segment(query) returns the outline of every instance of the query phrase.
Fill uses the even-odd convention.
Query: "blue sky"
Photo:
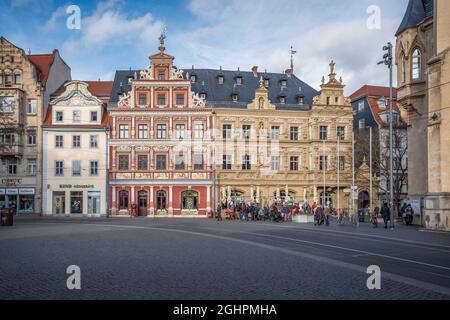
[[[115,69],[143,69],[149,65],[148,56],[157,51],[159,34],[165,25],[167,29],[166,47],[168,52],[176,57],[175,64],[181,68],[216,68],[249,70],[255,65],[272,72],[280,72],[289,67],[289,49],[292,44],[297,52],[295,56],[295,75],[318,89],[322,75],[328,74],[328,65],[331,58],[337,62],[336,69],[347,85],[346,94],[350,94],[364,84],[387,85],[386,68],[376,65],[382,55],[381,48],[387,41],[395,42],[394,35],[405,12],[408,0],[185,0],[148,0],[144,1],[106,0],[102,1],[16,0],[0,0],[0,34],[23,49],[38,53],[49,52],[55,48],[59,49],[63,58],[71,66],[73,79],[90,80],[112,80]],[[66,26],[67,17],[66,8],[70,5],[78,5],[81,10],[81,30],[69,30]],[[374,5],[380,9],[380,29],[367,28],[367,21],[371,15],[366,9]]]

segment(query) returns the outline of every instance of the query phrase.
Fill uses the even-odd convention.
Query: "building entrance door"
[[[138,195],[138,215],[141,216],[147,216],[147,205],[148,201],[147,192],[145,191],[140,191]]]
[[[54,192],[53,195],[53,214],[65,214],[65,192]]]

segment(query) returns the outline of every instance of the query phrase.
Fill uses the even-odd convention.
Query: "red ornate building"
[[[204,101],[191,91],[191,81],[184,79],[182,71],[173,66],[174,57],[166,53],[162,35],[158,53],[150,57],[150,67],[142,71],[134,70],[116,72],[111,100],[108,107],[110,119],[110,140],[109,144],[110,162],[109,184],[110,188],[110,215],[129,215],[135,203],[136,213],[141,216],[181,216],[204,217],[211,211],[213,190],[212,167],[212,133],[213,125],[212,110],[205,107]]]

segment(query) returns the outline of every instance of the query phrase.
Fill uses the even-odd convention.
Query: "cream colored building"
[[[258,73],[255,66],[252,73],[235,72],[216,70],[213,78],[218,84],[202,82],[207,72],[211,80],[211,72],[192,70],[194,90],[206,101],[206,106],[213,106],[215,126],[215,176],[216,196],[217,202],[238,201],[242,200],[263,204],[283,200],[306,201],[331,204],[335,207],[350,208],[349,194],[343,192],[352,185],[351,176],[352,160],[351,156],[352,126],[353,113],[350,99],[344,96],[344,86],[342,80],[337,80],[332,61],[328,83],[323,78],[320,93],[305,84],[288,70],[283,74]],[[232,82],[230,101],[224,101],[227,94],[220,96],[223,87],[227,81]],[[339,156],[341,160],[341,166],[336,162]],[[250,94],[248,87],[253,88]],[[249,95],[252,99],[247,102]]]
[[[65,83],[65,92],[51,101],[43,127],[43,183],[44,189],[42,206],[45,215],[78,215],[99,216],[107,214],[107,168],[108,164],[107,153],[107,138],[108,118],[104,102],[90,92],[87,83],[76,81]]]
[[[422,223],[429,228],[433,228],[450,230],[450,150],[448,146],[450,142],[450,44],[450,2],[446,0],[410,0],[405,16],[397,33],[396,60],[398,72],[398,102],[402,110],[402,115],[408,125],[409,156],[409,199],[415,208],[421,212]]]

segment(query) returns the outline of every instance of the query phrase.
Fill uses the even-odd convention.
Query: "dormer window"
[[[298,104],[303,105],[304,103],[304,97],[299,97],[297,98]]]
[[[268,88],[270,85],[270,80],[269,79],[265,79],[264,82],[265,87]]]
[[[237,76],[235,80],[237,85],[242,85],[242,77],[241,76]]]
[[[286,86],[287,88],[287,80],[281,80],[281,87],[285,88]]]
[[[197,77],[196,75],[191,75],[190,79],[192,83],[196,83]]]
[[[386,99],[384,98],[378,100],[378,105],[380,109],[386,109]]]
[[[218,84],[224,84],[224,76],[223,75],[219,75],[217,78]]]
[[[232,95],[232,99],[234,102],[238,102],[239,100],[239,95],[238,94],[234,94]]]
[[[200,93],[199,97],[204,100],[206,100],[207,96],[206,93]]]
[[[284,97],[280,97],[279,100],[281,104],[285,104],[286,102],[286,98]]]

